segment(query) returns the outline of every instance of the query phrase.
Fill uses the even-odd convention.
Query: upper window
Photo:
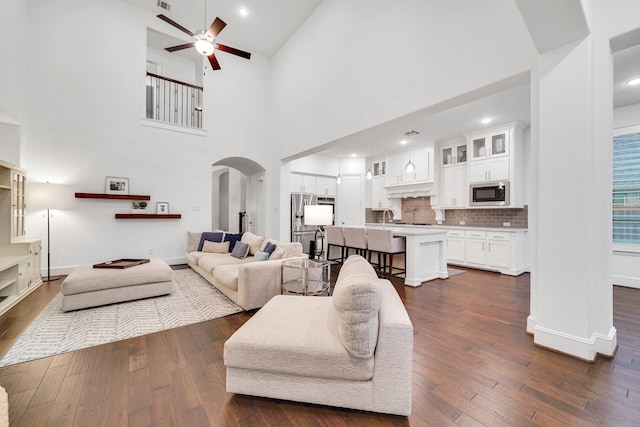
[[[614,137],[613,148],[613,242],[625,244],[640,244],[640,131],[623,134]]]

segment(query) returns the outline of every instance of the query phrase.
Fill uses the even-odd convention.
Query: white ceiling
[[[322,1],[319,0],[206,0],[206,17],[205,12],[205,0],[163,0],[171,5],[171,9],[167,11],[157,6],[157,0],[125,0],[155,14],[163,14],[184,27],[194,32],[199,29],[207,29],[217,16],[228,24],[220,33],[216,40],[221,43],[253,53],[258,53],[267,57],[272,57]],[[241,7],[246,7],[249,11],[248,16],[243,17],[237,12]],[[172,28],[168,23],[167,28]]]
[[[156,14],[162,13],[192,31],[208,26],[217,15],[228,24],[216,39],[221,43],[271,58],[323,0],[210,0],[206,0],[206,17],[204,17],[205,0],[168,0],[172,9],[168,12],[157,6],[157,0],[125,0]],[[429,141],[440,141],[461,137],[463,133],[517,121],[526,126],[530,126],[530,85],[524,84],[445,111],[420,117],[407,117],[383,124],[343,139],[337,143],[329,144],[321,154],[344,157],[354,153],[360,156],[375,156],[411,147],[398,145],[403,133],[413,130],[420,132],[419,136],[412,138],[411,144]],[[640,74],[640,45],[620,51],[614,55],[614,106],[617,107],[640,103],[640,86],[630,87],[623,83]],[[160,49],[175,44],[184,43],[188,36],[183,40],[149,31],[149,44]],[[201,57],[191,48],[175,54],[195,58]],[[494,116],[494,121],[487,125],[480,124],[479,120],[486,116]],[[237,11],[242,6],[248,8],[250,14],[242,18]]]

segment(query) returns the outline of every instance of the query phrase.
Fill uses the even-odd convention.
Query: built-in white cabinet
[[[467,153],[467,141],[463,142],[446,143],[439,147],[440,156],[440,171],[439,180],[440,190],[436,208],[441,209],[458,209],[467,207],[468,194],[469,190],[468,180]]]
[[[336,179],[332,177],[317,176],[316,179],[317,188],[317,192],[318,196],[335,197],[336,195]]]
[[[447,257],[449,262],[457,261],[458,262],[465,263],[465,232],[460,230],[448,230],[447,233]]]
[[[401,209],[401,198],[390,198],[388,193],[384,187],[386,183],[385,177],[381,176],[374,176],[371,182],[371,209],[374,211],[381,211],[389,209],[394,210],[394,219],[400,219],[402,214]]]
[[[388,185],[423,183],[429,183],[434,181],[434,147],[429,145],[411,151],[391,154],[387,157],[388,167],[386,176]],[[406,167],[409,162],[413,163],[415,167],[414,172],[407,172]]]
[[[314,175],[299,174],[295,173],[290,173],[290,190],[292,193],[296,193],[317,194],[317,177]]]
[[[473,228],[461,226],[459,227],[447,226],[447,262],[451,264],[499,272],[508,275],[518,275],[529,270],[527,255],[527,229],[521,229],[505,231],[491,229]]]
[[[42,282],[40,275],[41,257],[41,240],[28,240],[24,239],[25,229],[25,193],[26,171],[0,160],[0,314],[4,313],[38,287]]]
[[[516,122],[503,126],[491,129],[465,134],[467,141],[468,173],[468,184],[501,181],[510,181],[509,207],[522,207],[524,203],[524,178],[523,127]]]

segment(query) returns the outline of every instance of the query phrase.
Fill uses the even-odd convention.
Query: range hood
[[[388,194],[388,198],[401,198],[424,197],[434,196],[437,193],[436,188],[433,182],[412,182],[414,183],[391,184],[384,187]]]

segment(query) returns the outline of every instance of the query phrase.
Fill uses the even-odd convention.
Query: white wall
[[[273,113],[274,135],[278,142],[281,159],[427,107],[531,69],[535,62],[535,51],[528,33],[512,0],[430,2],[419,0],[392,2],[384,0],[325,0],[273,58]]]
[[[223,70],[213,72],[207,70],[204,82],[207,133],[203,136],[142,126],[147,27],[160,29],[163,22],[150,13],[119,0],[112,0],[105,3],[64,0],[54,3],[33,0],[28,3],[28,20],[18,29],[0,27],[0,40],[12,39],[26,28],[38,28],[47,38],[46,45],[65,47],[44,49],[38,54],[28,55],[28,62],[15,73],[26,75],[20,93],[28,107],[21,143],[23,154],[21,165],[29,170],[30,181],[48,181],[67,184],[73,192],[104,192],[105,176],[129,177],[131,193],[151,195],[151,208],[158,201],[170,202],[170,212],[183,214],[181,220],[115,220],[113,214],[130,210],[130,202],[84,199],[75,199],[69,210],[55,214],[52,226],[52,267],[59,272],[66,272],[73,266],[122,257],[160,257],[172,262],[184,262],[184,238],[186,231],[206,230],[211,228],[211,164],[225,157],[246,157],[266,167],[273,162],[268,115],[270,60],[255,54],[250,61],[223,53],[218,56]],[[46,224],[41,212],[30,212],[27,218],[27,237],[37,238],[46,236]],[[16,101],[1,100],[0,109],[16,111]],[[19,16],[23,8],[19,1],[11,5]],[[81,33],[92,37],[78,37]]]

